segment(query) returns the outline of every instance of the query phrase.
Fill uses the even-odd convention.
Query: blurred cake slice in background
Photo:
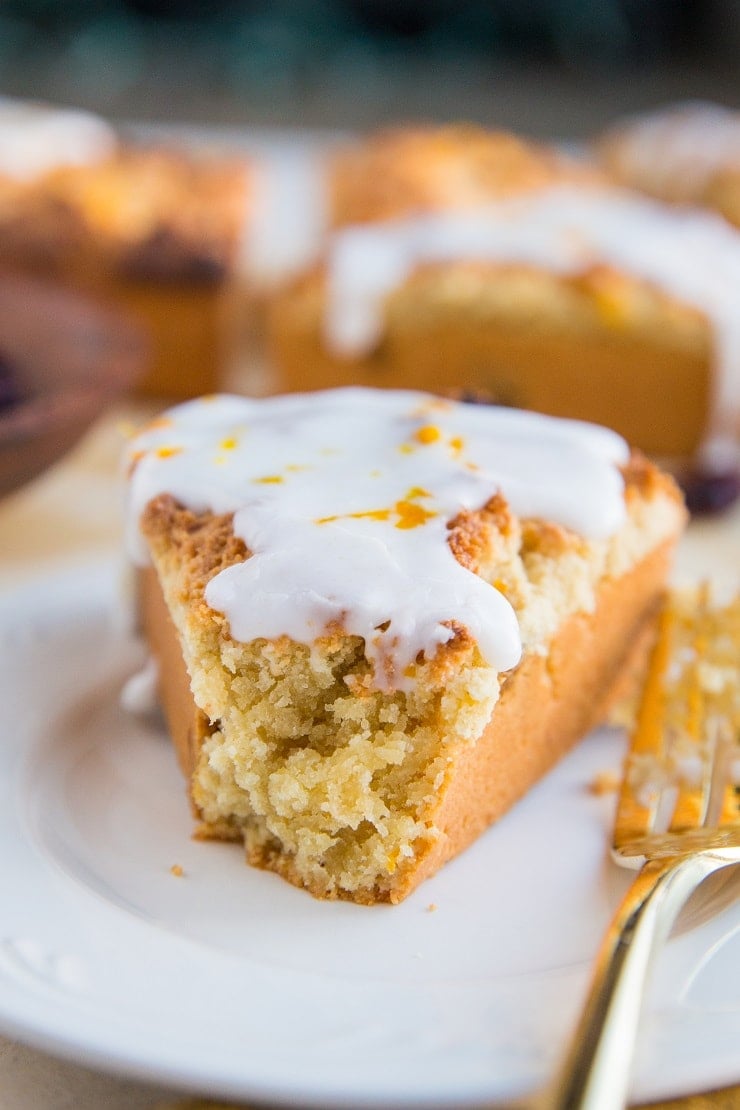
[[[678,104],[619,122],[601,136],[594,146],[602,164],[615,180],[668,202],[698,205],[717,211],[736,227],[740,227],[740,111],[704,101]]]
[[[349,384],[475,391],[501,403],[610,425],[643,450],[660,458],[685,460],[696,456],[710,440],[732,441],[737,434],[740,405],[740,234],[713,213],[678,209],[612,185],[602,174],[548,149],[497,133],[447,129],[374,139],[339,162],[333,222],[360,221],[336,229],[328,239],[322,262],[283,288],[272,305],[269,338],[279,389],[296,390]]]
[[[138,387],[151,395],[186,397],[219,387],[231,352],[225,348],[234,329],[230,314],[247,310],[244,298],[233,294],[243,279],[239,272],[239,251],[250,216],[250,170],[244,157],[200,153],[133,141],[92,114],[37,104],[0,99],[0,245],[5,263],[89,292],[115,306],[124,308],[149,336],[151,362]]]

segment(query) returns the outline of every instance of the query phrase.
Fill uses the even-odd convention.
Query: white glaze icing
[[[444,622],[457,621],[473,632],[485,660],[499,672],[516,664],[522,648],[516,617],[504,595],[456,561],[447,543],[447,523],[463,509],[479,509],[500,489],[518,515],[554,520],[590,538],[601,539],[618,530],[624,519],[623,479],[617,466],[629,455],[624,440],[604,428],[507,409],[464,405],[413,392],[347,389],[257,400],[225,396],[186,403],[132,441],[127,463],[135,463],[129,486],[129,538],[133,557],[145,561],[146,549],[137,524],[150,499],[165,492],[193,511],[234,512],[233,528],[252,553],[252,557],[217,574],[205,589],[208,605],[227,616],[233,636],[240,641],[285,636],[310,644],[333,622],[363,638],[380,686],[404,686],[406,669],[420,651],[432,652],[454,634]]]
[[[140,670],[129,677],[121,690],[120,701],[122,708],[131,713],[138,716],[145,716],[153,713],[158,709],[157,687],[159,675],[158,666],[154,657],[150,656]]]
[[[649,182],[650,187],[675,199],[692,200],[715,172],[727,166],[740,166],[740,113],[715,104],[704,102],[690,102],[637,117],[615,131],[619,145],[616,153],[617,161],[627,175],[638,182]]]
[[[103,119],[83,111],[59,108],[35,102],[26,102],[0,97],[0,174],[22,182],[32,181],[59,166],[95,164],[113,155],[117,145],[116,133]]]
[[[295,136],[287,144],[272,144],[264,150],[257,151],[250,186],[249,204],[242,233],[237,263],[241,274],[259,288],[271,288],[310,265],[319,255],[328,223],[327,176],[326,155]]]
[[[475,260],[539,267],[559,274],[577,274],[605,264],[642,279],[706,315],[714,331],[718,373],[713,400],[713,425],[718,429],[740,405],[740,234],[719,217],[705,211],[676,209],[621,190],[559,186],[501,202],[473,213],[439,213],[380,225],[348,228],[332,237],[328,258],[328,293],[325,326],[326,343],[335,353],[352,357],[368,352],[384,333],[384,299],[424,263]]]

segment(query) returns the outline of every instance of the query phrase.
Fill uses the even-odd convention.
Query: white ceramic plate
[[[273,876],[245,868],[239,847],[194,842],[182,782],[161,724],[129,717],[119,706],[119,687],[142,657],[116,618],[116,572],[101,564],[36,584],[0,601],[0,703],[3,707],[0,765],[0,1028],[10,1035],[85,1063],[220,1095],[322,1106],[463,1105],[512,1099],[534,1089],[550,1074],[578,1009],[596,943],[629,877],[610,863],[606,850],[612,800],[588,792],[596,773],[618,767],[623,738],[605,731],[590,738],[501,823],[398,908],[318,902]],[[634,1091],[638,1097],[664,1096],[740,1080],[740,907],[734,906],[674,937],[661,960],[648,1001]]]

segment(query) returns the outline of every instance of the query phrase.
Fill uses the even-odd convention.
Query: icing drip
[[[271,144],[264,150],[259,150],[259,161],[250,181],[249,204],[246,209],[238,259],[240,273],[260,287],[269,288],[311,264],[319,254],[327,226],[326,170],[325,156],[292,136],[284,145]]]
[[[458,563],[449,548],[447,524],[463,509],[479,509],[499,490],[519,516],[551,519],[594,540],[617,531],[624,518],[623,481],[618,467],[629,455],[624,440],[604,428],[512,410],[464,405],[413,392],[345,389],[257,400],[225,396],[181,404],[132,441],[127,460],[134,465],[129,487],[129,539],[135,559],[146,560],[146,550],[137,525],[151,498],[166,492],[192,511],[234,512],[233,527],[253,556],[218,573],[206,586],[206,603],[227,616],[233,637],[239,641],[286,636],[308,644],[334,626],[363,639],[379,685],[391,688],[407,685],[406,670],[420,652],[431,653],[454,636],[448,622],[457,622],[471,631],[487,664],[502,672],[518,662],[522,642],[513,608],[498,590]]]
[[[34,102],[24,102],[0,97],[0,174],[24,182],[29,182],[60,166],[93,164],[112,156],[118,144],[114,131],[104,120],[84,111],[61,109]]]
[[[122,689],[120,697],[121,706],[130,713],[141,716],[152,714],[158,709],[157,686],[159,675],[156,660],[151,656],[139,671],[128,678]]]
[[[328,299],[325,322],[326,343],[338,354],[355,357],[372,349],[384,332],[384,299],[424,263],[480,260],[537,267],[570,276],[606,264],[648,282],[704,314],[714,329],[718,379],[713,400],[715,426],[721,426],[729,411],[737,411],[740,394],[740,235],[720,218],[706,211],[674,209],[625,191],[560,186],[489,206],[474,213],[438,213],[413,219],[345,230],[333,236],[328,261]]]

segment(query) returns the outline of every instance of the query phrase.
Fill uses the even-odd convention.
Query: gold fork
[[[663,612],[620,789],[613,841],[613,857],[619,865],[642,868],[620,905],[599,950],[588,997],[563,1068],[538,1105],[549,1110],[619,1110],[625,1106],[642,999],[651,960],[691,893],[713,872],[740,862],[740,594],[723,606],[713,604],[705,584],[693,591],[671,594]]]

